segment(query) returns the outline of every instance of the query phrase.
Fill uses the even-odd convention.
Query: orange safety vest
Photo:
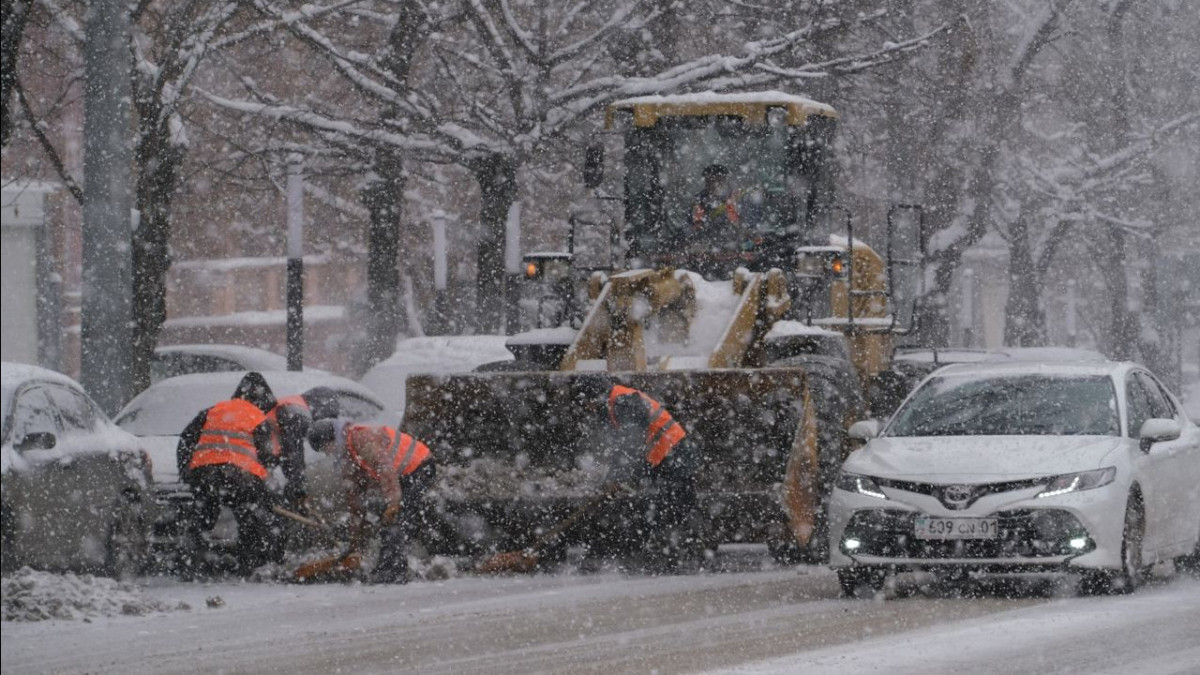
[[[678,443],[686,436],[685,430],[672,417],[661,404],[639,390],[614,384],[609,396],[608,405],[611,419],[614,426],[618,425],[615,413],[616,400],[622,396],[637,394],[650,406],[650,421],[646,433],[647,462],[652,466],[658,466]]]
[[[312,412],[306,400],[300,395],[290,396],[278,400],[276,404],[266,416],[272,431],[271,438],[271,450],[274,457],[282,457],[282,430],[279,424],[278,417],[278,412],[285,407],[290,406],[296,406],[310,412]]]
[[[254,431],[266,418],[262,411],[252,403],[238,398],[216,404],[208,410],[197,444],[194,449],[188,466],[189,470],[210,465],[231,464],[262,479],[266,479],[268,472],[260,462],[254,440]]]
[[[389,443],[386,453],[376,456],[382,459],[390,458],[390,468],[398,470],[398,475],[408,475],[415,471],[431,454],[430,449],[422,442],[407,434],[386,426],[376,427],[361,425],[352,425],[345,430],[345,444],[350,459],[376,481],[382,480],[377,467],[364,460],[356,447],[357,443],[366,443],[377,437],[379,431],[385,432]]]

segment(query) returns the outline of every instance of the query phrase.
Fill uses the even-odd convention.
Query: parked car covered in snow
[[[0,379],[2,426],[2,490],[3,570],[7,572],[24,565],[42,569],[93,572],[123,577],[138,573],[146,552],[147,526],[144,513],[150,466],[137,438],[115,426],[75,381],[64,375],[34,366],[4,362]]]
[[[287,361],[285,357],[267,350],[239,345],[221,344],[187,344],[162,346],[155,349],[151,362],[151,382],[155,383],[168,378],[188,374],[242,371],[287,371]],[[305,372],[325,372],[306,368]]]
[[[1178,401],[1145,369],[1130,363],[1094,362],[1053,365],[1020,362],[966,364],[945,367],[924,380],[879,433],[877,421],[858,422],[850,435],[871,440],[844,462],[830,507],[830,559],[847,594],[866,584],[880,589],[889,573],[923,570],[955,574],[1000,572],[1079,573],[1084,591],[1117,592],[1133,590],[1151,565],[1173,560],[1191,563],[1200,552],[1200,431],[1182,410]]]
[[[152,385],[128,403],[116,417],[116,425],[140,438],[153,463],[153,481],[152,500],[153,530],[152,543],[160,554],[176,546],[184,520],[193,500],[188,486],[181,482],[177,466],[176,451],[180,433],[199,412],[231,396],[245,372],[228,372],[185,375],[169,378]],[[328,387],[336,392],[342,416],[358,421],[396,425],[400,424],[400,414],[386,411],[383,405],[371,391],[356,382],[328,374],[288,371],[264,371],[263,374],[277,398],[296,395],[318,386]],[[327,512],[337,510],[342,503],[337,472],[330,457],[306,448],[306,477],[311,506]],[[282,482],[282,476],[276,468],[268,481]]]

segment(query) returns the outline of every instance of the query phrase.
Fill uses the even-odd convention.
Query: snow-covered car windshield
[[[1029,375],[982,378],[974,375],[935,377],[922,386],[899,411],[887,431],[888,436],[1017,435],[1120,435],[1115,391],[1110,378],[1103,376],[1063,376]]]

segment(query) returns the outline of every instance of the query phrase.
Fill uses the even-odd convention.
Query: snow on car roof
[[[33,379],[39,379],[67,383],[79,387],[78,383],[67,375],[35,365],[5,361],[0,363],[0,387],[7,391],[14,390],[24,382]]]
[[[40,380],[57,382],[81,389],[80,385],[73,379],[61,373],[34,365],[14,362],[6,361],[0,363],[0,417],[7,421],[11,398],[16,389],[29,380]]]
[[[399,340],[392,356],[372,368],[361,378],[361,382],[375,391],[390,409],[403,411],[406,398],[406,377],[411,374],[426,374],[468,372],[483,364],[499,361],[510,361],[515,358],[505,345],[508,337],[503,335],[484,335],[460,336],[437,336],[406,338]]]
[[[216,373],[190,374],[165,379],[149,387],[128,403],[116,417],[118,425],[130,432],[140,436],[157,435],[174,435],[180,433],[198,412],[231,396],[246,370]],[[264,371],[263,374],[276,397],[297,395],[317,386],[326,386],[342,392],[352,393],[382,406],[377,396],[367,387],[345,378],[318,373],[287,371]]]
[[[183,344],[163,346],[156,348],[155,353],[180,353],[197,354],[227,358],[242,364],[247,367],[272,370],[286,370],[287,362],[285,357],[270,351],[259,348],[228,344]]]

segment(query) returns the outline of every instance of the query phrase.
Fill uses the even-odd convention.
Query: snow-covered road
[[[744,564],[740,571],[657,578],[613,574],[453,579],[398,587],[340,586],[305,587],[247,583],[191,584],[148,579],[146,594],[171,606],[185,601],[192,609],[138,616],[107,617],[84,621],[3,622],[3,672],[272,672],[297,673],[366,672],[475,673],[584,672],[687,672],[728,669],[752,673],[1081,672],[1200,672],[1200,581],[1185,576],[1152,584],[1132,596],[1107,598],[1025,597],[940,598],[918,593],[886,601],[838,599],[836,578],[828,570],[812,567],[750,571]],[[224,606],[209,608],[205,600],[219,595]]]

